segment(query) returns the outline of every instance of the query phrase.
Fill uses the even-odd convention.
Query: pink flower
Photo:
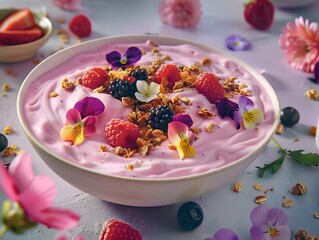
[[[0,167],[0,187],[5,194],[12,200],[16,202],[21,206],[29,220],[45,225],[50,228],[61,229],[68,229],[76,225],[80,218],[79,215],[64,209],[51,207],[56,192],[56,188],[52,180],[47,176],[35,176],[32,167],[31,156],[25,152],[17,155],[7,171],[4,167]]]
[[[290,22],[284,27],[279,39],[279,44],[281,48],[285,51],[285,57],[288,62],[292,67],[302,71],[309,72],[313,72],[315,64],[319,61],[319,27],[318,23],[313,22],[309,24],[308,19],[304,21],[305,20],[301,17],[295,19],[295,24]]]
[[[52,0],[53,4],[60,8],[64,10],[70,11],[74,11],[79,9],[81,5],[81,0]]]
[[[158,13],[162,22],[162,23],[172,25],[178,28],[184,28],[193,27],[197,25],[201,19],[202,13],[200,0],[162,0],[158,7]]]

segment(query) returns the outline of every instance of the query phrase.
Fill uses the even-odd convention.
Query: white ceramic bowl
[[[35,41],[28,43],[16,45],[2,46],[0,46],[0,62],[7,63],[18,62],[26,60],[33,57],[37,52],[39,48],[43,46],[48,40],[51,34],[53,29],[51,21],[49,19],[42,15],[37,13],[33,13],[36,23],[40,26],[43,31],[44,35],[39,39]],[[5,11],[5,9],[1,10],[0,11]]]
[[[53,55],[42,62],[27,76],[19,91],[17,105],[19,119],[28,138],[32,145],[46,164],[56,173],[68,182],[77,188],[98,198],[116,203],[133,206],[157,206],[173,204],[201,196],[229,183],[239,176],[257,157],[269,142],[278,123],[280,109],[277,97],[272,87],[256,70],[240,60],[228,54],[216,49],[193,42],[179,39],[157,36],[118,36],[120,37],[104,38],[89,41],[69,48],[61,51]],[[255,150],[242,158],[225,166],[200,174],[183,177],[150,179],[121,177],[103,174],[68,161],[53,153],[34,136],[26,123],[25,117],[23,113],[24,97],[28,88],[33,81],[41,75],[44,74],[65,60],[74,57],[76,54],[91,51],[97,49],[106,44],[116,41],[139,41],[144,42],[150,38],[161,44],[182,44],[189,43],[202,48],[208,51],[217,53],[223,55],[242,66],[258,79],[269,93],[273,105],[275,120],[265,138],[256,146]]]

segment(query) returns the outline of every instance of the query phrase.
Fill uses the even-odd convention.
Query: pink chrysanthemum
[[[172,25],[178,28],[184,28],[193,27],[197,25],[201,19],[202,13],[200,0],[162,0],[158,7],[158,13],[162,22],[162,23]]]
[[[295,23],[290,22],[283,28],[283,32],[280,36],[279,41],[280,46],[285,52],[285,57],[288,62],[292,67],[305,72],[313,72],[315,64],[319,61],[319,27],[318,23],[313,22],[309,24],[309,21],[300,17],[295,19]]]

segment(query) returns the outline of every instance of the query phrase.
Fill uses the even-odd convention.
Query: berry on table
[[[102,230],[100,235],[99,240],[142,240],[142,236],[140,232],[136,229],[132,227],[129,223],[116,219],[113,218],[105,222],[104,222]]]
[[[138,146],[136,141],[140,136],[140,131],[139,127],[135,124],[130,122],[119,119],[111,119],[110,121],[106,123],[105,130],[106,139],[109,145],[113,147],[121,146],[121,147],[125,148],[129,148],[132,150],[137,148]]]
[[[177,220],[181,227],[185,230],[192,230],[200,226],[203,221],[204,215],[202,209],[197,203],[193,202],[187,202],[183,204],[182,204],[178,210],[177,215]]]
[[[168,128],[168,124],[173,121],[172,120],[174,113],[171,108],[167,105],[162,105],[160,106],[155,108],[155,107],[152,108],[148,119],[148,124],[154,129],[159,129],[165,132],[167,132]]]
[[[137,92],[136,83],[132,82],[128,80],[120,79],[114,79],[116,80],[112,81],[109,87],[110,94],[115,98],[121,101],[122,97],[130,97],[134,98],[135,94],[136,90]]]
[[[260,30],[267,30],[272,24],[274,17],[275,8],[272,2],[268,0],[251,0],[245,5],[244,12],[244,17],[247,23],[251,25],[253,27]]]
[[[108,74],[105,70],[101,69],[103,68],[95,67],[84,73],[84,74],[81,78],[83,87],[84,86],[93,89],[97,88],[103,85],[108,79]]]
[[[283,125],[287,127],[291,127],[299,122],[300,119],[300,115],[298,111],[294,108],[290,106],[283,108],[280,113],[280,120]]]
[[[69,28],[72,33],[79,37],[86,37],[90,36],[91,32],[91,23],[88,17],[82,14],[77,14],[79,15],[75,15],[70,21],[68,25]]]
[[[206,72],[199,75],[195,83],[195,87],[199,93],[203,94],[208,100],[210,103],[214,103],[221,100],[225,97],[225,91],[223,87],[216,76],[212,73],[210,73]]]
[[[1,133],[0,134],[0,152],[1,152],[6,149],[8,145],[8,141],[5,135]]]
[[[166,64],[159,68],[155,74],[155,82],[159,84],[163,81],[162,80],[166,79],[168,83],[167,87],[170,89],[172,89],[177,81],[179,81],[181,78],[180,72],[176,65],[172,64]]]

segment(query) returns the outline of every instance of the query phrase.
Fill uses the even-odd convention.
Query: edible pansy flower
[[[188,130],[188,126],[185,124],[181,122],[175,121],[168,123],[168,137],[172,144],[175,146],[181,160],[182,159],[187,158],[191,158],[195,156],[196,152],[195,148],[191,145],[191,144],[193,140],[193,134],[192,132]]]
[[[185,124],[190,128],[193,124],[193,121],[191,117],[187,114],[179,113],[181,114],[177,114],[172,117],[172,120],[175,121],[181,122]]]
[[[215,103],[217,110],[219,115],[222,119],[228,116],[228,117],[232,118],[234,117],[234,113],[237,109],[238,111],[238,104],[226,98],[223,99]]]
[[[77,224],[80,218],[79,215],[65,209],[53,207],[51,206],[53,202],[56,191],[56,187],[51,179],[47,176],[35,176],[32,166],[31,156],[27,153],[19,153],[13,160],[8,170],[1,166],[0,169],[0,187],[4,194],[14,202],[7,200],[3,203],[2,216],[2,221],[4,224],[0,232],[0,240],[7,229],[17,233],[22,233],[27,229],[34,226],[38,223],[42,224],[50,228],[61,229],[67,229],[71,228]]]
[[[271,208],[266,205],[260,205],[252,210],[250,217],[251,221],[253,225],[250,230],[251,240],[267,240],[271,239],[276,240],[289,240],[291,235],[289,228],[287,225],[288,221],[288,216],[284,211],[279,208]]]
[[[68,125],[65,126],[61,129],[60,134],[61,138],[65,141],[71,142],[71,144],[80,144],[84,141],[84,137],[92,135],[95,131],[96,116],[100,114],[104,111],[105,107],[103,103],[99,99],[92,97],[86,97],[81,100],[75,104],[74,108],[69,109],[66,115],[66,120]]]
[[[217,230],[214,235],[213,237],[206,238],[203,240],[239,240],[239,239],[235,232],[231,230],[226,228],[222,228],[222,229]]]
[[[225,41],[226,45],[229,50],[236,51],[250,50],[251,48],[251,42],[247,40],[243,37],[241,35],[235,34],[231,34],[233,35],[228,36]]]
[[[156,98],[158,93],[160,92],[160,85],[154,82],[150,82],[149,85],[146,81],[140,80],[139,79],[136,83],[136,85],[138,92],[134,93],[136,97],[139,101],[148,103],[149,102]]]
[[[263,112],[259,109],[254,109],[254,104],[251,99],[250,99],[245,96],[240,96],[239,98],[238,105],[239,109],[238,110],[234,112],[234,119],[238,124],[237,128],[239,128],[242,121],[246,129],[251,128],[255,128],[257,124],[258,124],[262,123],[264,119]]]
[[[107,54],[106,55],[106,59],[108,63],[112,65],[113,68],[117,68],[126,67],[131,65],[137,62],[141,59],[142,55],[142,53],[140,49],[136,47],[131,47],[127,49],[127,50],[123,55],[120,53],[116,51],[113,51]]]

